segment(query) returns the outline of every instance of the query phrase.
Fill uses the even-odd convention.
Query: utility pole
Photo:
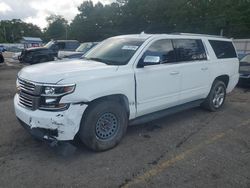
[[[5,25],[3,23],[3,31],[5,42],[7,42],[6,31]]]
[[[65,36],[67,41],[68,37],[68,28],[67,24],[65,28],[66,32],[66,36]]]
[[[224,30],[222,28],[220,31],[220,36],[223,36],[224,34]]]

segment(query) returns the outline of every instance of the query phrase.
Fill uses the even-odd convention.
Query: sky
[[[32,23],[39,26],[42,29],[46,27],[47,26],[46,17],[47,17],[52,14],[62,15],[63,17],[69,21],[71,21],[78,12],[78,11],[77,7],[85,0],[0,0],[0,20],[19,19],[20,19],[28,23]],[[109,2],[113,0],[92,0],[95,4],[99,1],[104,4],[111,3]]]

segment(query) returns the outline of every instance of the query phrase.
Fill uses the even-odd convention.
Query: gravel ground
[[[220,187],[250,188],[250,90],[246,88],[237,88],[228,97],[224,107],[220,112],[212,113],[196,108],[183,112],[146,124],[129,127],[127,134],[119,146],[107,152],[95,153],[86,149],[82,144],[77,142],[77,151],[71,155],[63,156],[45,144],[35,141],[19,124],[15,117],[13,106],[13,97],[15,93],[15,79],[21,65],[0,65],[0,149],[0,187],[39,187],[43,188],[50,187],[163,187],[206,187]]]

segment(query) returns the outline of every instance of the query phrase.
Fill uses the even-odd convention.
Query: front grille
[[[35,91],[35,84],[34,84],[30,82],[19,79],[18,80],[18,81],[20,85],[20,89],[26,92],[33,94]]]
[[[18,78],[19,87],[19,104],[31,110],[35,110],[38,108],[40,99],[40,86],[34,84],[34,83]]]
[[[26,94],[22,92],[20,92],[19,95],[19,100],[20,104],[30,109],[33,109],[33,96]]]

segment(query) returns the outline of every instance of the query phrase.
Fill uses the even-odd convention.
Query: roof
[[[190,38],[191,39],[203,38],[212,39],[227,41],[231,41],[231,39],[226,38],[222,36],[212,35],[200,34],[182,33],[164,34],[150,34],[140,33],[142,34],[138,34],[126,35],[118,36],[115,38],[134,38],[147,40],[149,38],[153,38],[162,37],[171,38],[188,39]]]
[[[75,40],[55,40],[53,41],[62,42],[78,42],[79,44],[79,41]]]
[[[23,40],[27,41],[31,41],[42,42],[41,38],[35,37],[22,37]]]

